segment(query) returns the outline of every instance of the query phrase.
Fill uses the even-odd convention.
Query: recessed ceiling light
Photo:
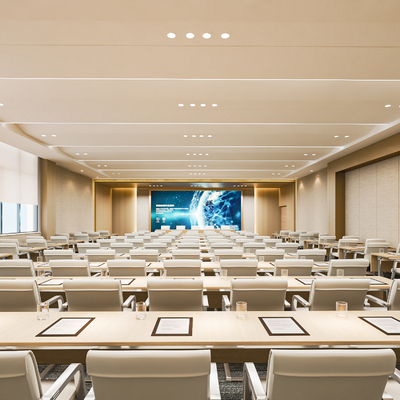
[[[226,39],[230,37],[229,33],[222,33],[221,36],[222,39]]]
[[[212,104],[212,107],[217,107],[217,104],[213,103],[215,104]]]
[[[167,34],[167,37],[171,39],[175,38],[176,36],[176,34],[171,32]]]
[[[209,33],[205,33],[201,36],[203,36],[203,38],[207,39],[211,38],[211,34]]]
[[[208,137],[212,137],[212,135],[208,135]]]
[[[119,172],[118,174],[120,174]]]
[[[148,186],[151,187],[151,184]]]
[[[80,153],[76,153],[76,155],[80,155]]]
[[[205,107],[207,105],[203,103],[199,105],[202,107]]]
[[[195,35],[194,34],[189,32],[189,33],[186,34],[186,37],[189,39],[191,39],[195,37]]]
[[[199,153],[199,156],[202,156],[202,153]]]
[[[4,106],[4,104],[2,103],[0,103],[0,106]]]
[[[52,135],[52,137],[56,137],[56,135]]]
[[[193,153],[194,156],[196,156],[196,153]]]
[[[205,175],[205,173],[202,174]]]
[[[313,172],[313,170],[310,170],[310,172]]]
[[[183,135],[183,137],[188,137],[188,135]]]
[[[193,173],[196,175],[198,173]]]
[[[387,104],[386,106],[385,104],[385,108],[387,108],[391,107],[391,104]]]
[[[295,165],[292,165],[292,167],[295,167]]]
[[[208,156],[210,154],[207,153],[204,155]]]
[[[101,165],[98,165],[99,168]]]
[[[189,105],[192,107],[195,107],[195,104],[193,103]]]
[[[336,135],[333,137],[337,138],[340,136]]]
[[[79,171],[84,172],[84,170],[81,170]]]
[[[196,167],[196,165],[193,166]]]
[[[294,178],[297,179],[297,177]]]
[[[314,154],[313,152],[312,156],[316,156],[315,152]]]
[[[307,156],[309,154],[305,153],[304,156]]]
[[[40,135],[43,137],[46,137],[46,135],[44,134]]]
[[[285,165],[285,167],[288,167],[288,165]]]
[[[345,135],[345,138],[349,138],[349,135]]]
[[[280,175],[280,173],[277,174]]]
[[[192,135],[192,137],[196,137],[196,135]]]
[[[85,157],[87,154],[88,153],[84,153]]]
[[[199,135],[199,137],[204,137],[204,135]]]
[[[275,173],[272,173],[272,175],[275,175]]]
[[[204,165],[204,167],[207,167],[207,165]]]
[[[104,167],[107,167],[107,165],[104,165]]]
[[[191,165],[188,165],[188,167],[191,167]]]
[[[96,177],[97,180],[99,177]]]
[[[111,173],[114,174],[116,173]]]
[[[181,103],[177,105],[180,107],[184,107],[184,104]]]

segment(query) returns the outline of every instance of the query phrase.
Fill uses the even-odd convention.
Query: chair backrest
[[[123,236],[126,236],[126,239],[134,239],[138,237],[140,235],[136,232],[134,233],[127,233]]]
[[[314,264],[314,260],[300,259],[278,259],[275,261],[274,274],[276,276],[281,276],[282,269],[288,269],[288,276],[311,276],[312,269]]]
[[[241,259],[243,254],[243,249],[215,249],[214,251],[214,255],[215,257],[219,257],[219,260],[228,259]]]
[[[167,251],[167,244],[165,243],[146,243],[145,241],[144,246],[144,248],[147,249],[155,249],[159,252],[162,253],[166,253]]]
[[[269,248],[265,249],[260,249],[256,250],[256,258],[260,261],[262,256],[264,262],[273,262],[278,259],[283,259],[285,254],[285,250],[283,249]]]
[[[101,236],[109,236],[110,234],[111,233],[107,230],[99,230],[100,237]]]
[[[0,351],[0,392],[4,399],[38,400],[42,398],[43,394],[37,363],[33,352],[29,350],[22,351]]]
[[[348,310],[364,310],[364,302],[367,292],[370,288],[370,283],[369,279],[345,279],[341,278],[337,279],[331,278],[333,279],[316,279],[312,281],[312,283],[309,297],[310,307],[310,311],[334,311],[336,308],[336,301],[343,301],[348,303]]]
[[[9,277],[7,276],[16,277],[35,277],[35,272],[32,260],[28,259],[14,259],[12,260],[0,260],[0,277]]]
[[[75,233],[74,236],[75,240],[84,240],[85,243],[89,242],[89,236],[88,234],[80,233]]]
[[[231,279],[231,286],[230,298],[231,306],[231,311],[236,311],[236,301],[245,301],[247,304],[247,311],[284,311],[284,305],[288,281],[284,279]]]
[[[358,242],[358,239],[341,238],[343,239],[339,239],[338,243],[338,247],[346,247],[357,246]]]
[[[69,235],[67,236],[55,235],[57,236],[50,236],[50,241],[53,243],[68,243],[69,239]]]
[[[234,248],[234,244],[230,242],[211,242],[210,245],[212,251],[214,251],[216,249],[232,249]]]
[[[89,262],[105,262],[109,260],[117,258],[116,257],[116,253],[115,249],[109,250],[96,249],[92,250],[87,250],[86,252],[87,258]]]
[[[296,243],[292,243],[285,242],[281,243],[276,243],[275,248],[280,249],[284,249],[286,253],[297,253],[299,245]]]
[[[144,243],[142,239],[137,239],[139,238],[133,239],[128,239],[130,238],[126,239],[125,238],[125,243],[130,243],[134,246],[132,247],[143,247],[144,245]]]
[[[257,259],[236,259],[226,260],[220,260],[220,269],[227,269],[227,276],[256,276],[257,273],[258,261]]]
[[[115,239],[100,239],[96,242],[100,245],[100,248],[105,247],[107,248],[110,247],[111,243],[116,243]]]
[[[90,271],[89,264],[87,260],[60,260],[54,259],[49,261],[49,263],[52,273],[53,277],[67,277],[86,276],[90,276]]]
[[[100,243],[92,243],[86,242],[84,243],[77,243],[78,253],[85,254],[89,248],[91,250],[96,249],[100,249]]]
[[[310,232],[305,234],[300,233],[299,238],[299,246],[303,247],[304,245],[304,240],[310,240],[314,239],[314,234]]]
[[[389,304],[388,310],[400,310],[400,286],[399,284],[400,280],[396,279],[392,281],[392,283],[391,288],[389,292],[387,301]]]
[[[203,307],[203,280],[201,279],[149,279],[147,283],[148,296],[150,307],[150,311],[202,311]]]
[[[257,249],[258,250],[261,249],[265,249],[266,247],[264,243],[250,242],[243,244],[244,253],[255,253]]]
[[[201,252],[200,250],[190,249],[176,249],[172,250],[172,255],[174,259],[200,259]]]
[[[390,245],[388,242],[369,242],[365,244],[365,249],[364,251],[366,258],[370,258],[370,254],[373,253],[377,253],[383,250],[383,252],[387,252],[387,250]]]
[[[0,280],[0,312],[20,312],[37,311],[37,305],[41,300],[36,280],[12,279],[14,280]]]
[[[18,245],[15,243],[0,243],[0,253],[6,254],[10,254],[9,253],[13,255],[13,259],[19,259],[19,252]]]
[[[379,243],[386,242],[386,239],[382,238],[370,238],[365,240],[365,244],[370,243]]]
[[[168,238],[162,237],[158,238],[158,237],[153,239],[153,243],[159,243],[163,244],[172,245],[174,238]]]
[[[127,238],[124,234],[124,236],[120,235],[122,236],[111,236],[110,238],[115,240],[116,243],[124,243]]]
[[[237,238],[239,239],[235,239],[235,242],[236,246],[240,247],[244,247],[243,246],[244,243],[248,243],[253,242],[253,239],[243,238]]]
[[[27,242],[28,247],[34,248],[35,247],[43,247],[47,248],[47,243],[46,239],[42,238],[38,238],[34,239],[33,238],[31,239],[26,239],[26,244]]]
[[[63,236],[68,238],[68,239],[70,238],[70,234],[67,232],[63,233],[56,233],[55,236]]]
[[[144,243],[151,243],[152,241],[152,237],[148,235],[142,235],[138,237],[143,240]]]
[[[128,393],[134,393],[136,398],[150,400],[168,399],[181,400],[208,400],[211,358],[210,350],[105,350],[90,350],[87,355],[87,366],[88,372],[92,378],[93,386],[97,399],[125,400]]]
[[[0,243],[13,243],[17,245],[18,248],[19,246],[19,240],[17,239],[6,239],[0,238]]]
[[[270,239],[270,236],[255,236],[254,239],[255,242],[260,243],[264,243],[264,239]]]
[[[359,241],[360,237],[359,239],[359,236],[350,236],[346,235],[348,236],[343,236],[342,239],[350,239]]]
[[[133,244],[124,242],[125,243],[111,243],[110,246],[112,250],[113,248],[116,252],[117,253],[129,253],[129,251],[133,249]]]
[[[334,243],[336,240],[336,236],[319,236],[319,240],[318,238],[319,243]]]
[[[297,258],[300,259],[310,259],[316,261],[316,262],[325,260],[326,253],[326,249],[299,249],[297,252]]]
[[[161,225],[161,230],[170,230],[170,226],[168,225],[163,225],[162,227]]]
[[[200,242],[189,242],[183,241],[177,244],[177,246],[178,249],[191,249],[196,250],[200,249]]]
[[[68,311],[122,311],[123,298],[122,295],[121,283],[119,280],[109,279],[105,280],[95,279],[88,279],[84,280],[74,279],[72,280],[65,280],[63,284],[63,288],[65,292],[68,304]]]
[[[290,231],[288,230],[281,230],[280,233],[281,237],[282,235],[285,236],[289,235]]]
[[[156,249],[152,250],[150,249],[146,249],[144,250],[130,250],[129,254],[131,259],[139,259],[144,260],[147,262],[158,262],[159,260],[159,251]]]
[[[389,374],[393,373],[395,367],[396,357],[392,349],[362,349],[352,350],[346,349],[288,350],[272,349],[269,354],[267,377],[267,396],[268,400],[294,399],[299,400],[351,400],[355,399],[372,400],[381,399]]]
[[[72,259],[74,258],[74,254],[72,249],[67,249],[69,250],[44,250],[43,254],[46,262],[56,259]]]
[[[110,276],[127,276],[131,277],[140,276],[146,276],[146,260],[122,259],[115,259],[107,261],[107,265]]]
[[[200,259],[175,259],[171,260],[164,260],[164,269],[167,273],[167,277],[176,276],[201,276],[201,271],[202,263]]]
[[[354,259],[334,259],[330,260],[329,265],[327,276],[337,276],[337,270],[340,269],[344,270],[344,276],[365,276],[367,269],[369,265],[369,261],[367,259],[358,258]]]
[[[274,249],[277,243],[282,243],[282,239],[264,239],[263,241],[266,247],[266,248],[270,247]]]

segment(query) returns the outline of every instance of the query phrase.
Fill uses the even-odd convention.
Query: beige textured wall
[[[357,235],[363,240],[369,238],[380,237],[384,238],[396,247],[400,240],[400,217],[399,213],[400,199],[400,157],[398,156],[363,167],[345,173],[346,201],[345,213],[346,217],[346,235]]]
[[[136,207],[136,188],[112,188],[112,232],[121,235],[135,231],[137,226],[136,223],[136,216],[137,212]]]
[[[150,191],[147,189],[137,189],[137,230],[150,230],[150,199],[149,201]]]
[[[95,229],[96,231],[103,230],[107,230],[112,234],[112,189],[109,187],[97,182],[96,184],[95,197],[95,205],[96,209],[95,222],[96,222]]]
[[[328,233],[327,229],[327,169],[323,169],[298,180],[297,183],[297,230],[320,231],[318,232]]]
[[[72,232],[86,230],[93,230],[93,210],[92,187],[92,180],[82,175],[73,172],[64,168],[57,166],[56,169],[56,232]]]

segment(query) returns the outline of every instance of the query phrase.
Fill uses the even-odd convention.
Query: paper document
[[[39,334],[38,336],[75,336],[89,324],[95,318],[61,318],[48,328]]]
[[[329,263],[327,262],[317,262],[313,264],[319,267],[328,267],[329,265]]]
[[[372,278],[370,280],[370,285],[384,285],[386,284],[382,282]]]
[[[166,317],[158,319],[154,333],[154,335],[191,335],[191,318],[164,318]]]
[[[274,317],[264,317],[260,318],[264,326],[267,330],[270,335],[309,335],[293,318],[289,317],[276,318]]]
[[[389,335],[400,335],[400,321],[392,317],[362,317],[360,318],[364,320],[378,329]]]
[[[62,285],[64,280],[65,279],[50,279],[49,281],[43,282],[38,285],[42,286],[49,286]]]

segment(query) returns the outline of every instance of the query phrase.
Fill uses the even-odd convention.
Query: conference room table
[[[13,259],[13,253],[0,253],[0,259]]]
[[[86,354],[89,349],[162,349],[206,348],[211,350],[213,362],[267,362],[268,353],[271,348],[312,348],[332,346],[343,348],[367,347],[393,348],[398,355],[400,341],[400,334],[388,335],[359,317],[392,317],[400,321],[400,311],[367,310],[347,312],[347,318],[338,317],[336,311],[316,311],[310,312],[294,311],[283,312],[259,311],[247,312],[247,319],[238,319],[235,312],[147,312],[145,320],[137,320],[135,312],[51,312],[48,320],[38,321],[35,312],[1,313],[0,347],[4,349],[30,349],[34,351],[39,364],[81,362],[85,363]],[[61,334],[54,336],[37,336],[61,318],[92,318],[91,322],[76,336],[65,336]],[[159,318],[191,318],[192,328],[190,335],[173,335],[158,336],[153,334]],[[260,318],[284,318],[293,318],[303,329],[303,334],[289,335],[284,334],[272,335],[267,331]]]
[[[371,260],[370,267],[371,271],[375,272],[377,271],[379,276],[381,272],[381,271],[390,272],[393,266],[393,261],[398,260],[400,260],[400,253],[390,252],[392,253],[371,253]]]

